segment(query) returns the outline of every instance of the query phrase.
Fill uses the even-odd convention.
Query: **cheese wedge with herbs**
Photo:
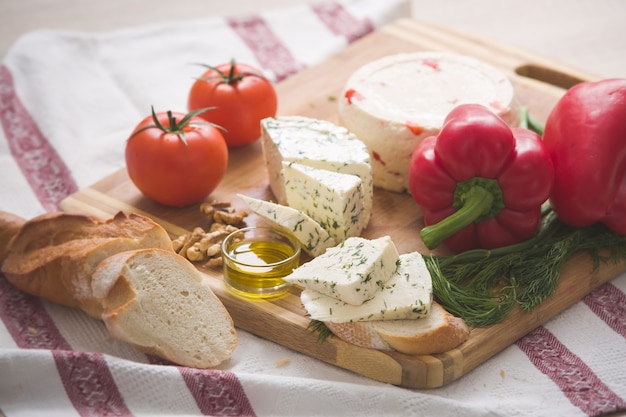
[[[366,228],[371,216],[373,197],[373,181],[370,155],[364,143],[356,136],[345,128],[327,121],[301,116],[283,116],[274,118],[266,118],[261,121],[262,140],[261,140],[270,186],[279,204],[287,205],[282,162],[294,162],[316,168],[347,174],[357,175],[361,180],[364,200],[364,210],[359,220],[361,229]]]
[[[341,173],[319,169],[296,163],[283,162],[283,175],[287,205],[306,214],[322,226],[336,242],[341,242],[349,237],[358,236],[363,229],[362,218],[364,210],[363,190],[360,178],[354,175]]]
[[[252,211],[276,226],[292,233],[301,244],[302,249],[315,258],[324,252],[329,247],[335,246],[336,242],[320,225],[304,212],[287,206],[254,198],[240,194],[236,194]]]
[[[371,240],[359,237],[350,237],[337,246],[327,249],[325,253],[298,267],[289,275],[283,279],[289,283],[299,285],[307,289],[311,289],[349,304],[360,305],[374,296],[394,274],[398,266],[399,255],[397,249],[389,236],[385,236],[380,238]]]
[[[417,252],[400,255],[398,268],[389,280],[384,283],[372,298],[359,305],[352,305],[310,289],[305,289],[301,294],[301,301],[311,319],[326,322],[340,323],[360,321],[370,321],[423,318],[429,315],[433,297],[432,281],[421,254]]]

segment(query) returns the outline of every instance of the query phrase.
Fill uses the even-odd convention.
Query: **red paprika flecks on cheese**
[[[458,105],[466,103],[479,103],[489,108],[511,125],[517,125],[519,111],[515,99],[513,86],[505,75],[488,64],[467,56],[437,52],[422,52],[388,56],[365,65],[352,74],[345,86],[339,104],[340,122],[365,143],[373,159],[374,185],[390,191],[403,192],[408,191],[408,169],[412,152],[422,139],[438,133],[447,114]]]

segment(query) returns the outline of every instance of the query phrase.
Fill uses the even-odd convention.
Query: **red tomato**
[[[137,126],[126,143],[125,156],[128,173],[132,181],[143,194],[164,205],[179,207],[199,202],[213,192],[224,176],[228,161],[228,149],[220,130],[198,117],[193,112],[187,115],[180,113],[164,112],[156,113],[152,109],[152,115],[145,118]]]
[[[261,71],[245,64],[233,62],[222,64],[216,67],[208,66],[203,75],[194,82],[189,93],[188,102],[188,110],[192,111],[202,108],[215,107],[199,115],[203,118],[224,128],[224,137],[229,147],[236,147],[245,145],[253,142],[261,137],[260,122],[263,118],[276,116],[277,107],[277,96],[273,84],[261,74]]]

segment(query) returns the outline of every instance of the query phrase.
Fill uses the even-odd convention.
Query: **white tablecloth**
[[[200,370],[160,365],[121,342],[112,341],[102,323],[74,310],[34,298],[17,291],[0,275],[0,409],[6,416],[145,415],[337,416],[342,415],[375,416],[439,415],[444,416],[595,416],[626,409],[626,275],[620,276],[457,381],[436,390],[411,390],[380,383],[319,361],[239,330],[239,345],[230,361],[217,369]],[[340,51],[350,41],[398,17],[406,17],[406,1],[346,0],[339,2],[275,10],[254,15],[204,19],[96,34],[56,31],[37,31],[21,38],[8,53],[0,69],[0,209],[29,218],[46,211],[53,211],[64,197],[122,168],[124,143],[132,129],[153,104],[156,109],[185,110],[186,94],[197,69],[188,62],[223,63],[233,58],[262,67],[277,82]]]

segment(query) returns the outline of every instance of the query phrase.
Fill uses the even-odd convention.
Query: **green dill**
[[[300,219],[302,220],[297,221],[293,228],[293,231],[298,231],[298,230],[302,231],[302,226],[305,220],[304,219]]]
[[[318,342],[324,342],[328,338],[332,336],[333,334],[323,321],[315,320],[311,320],[306,328],[312,333],[318,333]]]
[[[536,236],[524,242],[491,250],[475,249],[452,256],[425,255],[424,259],[433,281],[433,289],[437,300],[451,313],[461,317],[472,327],[484,327],[502,321],[517,304],[523,311],[530,311],[554,294],[559,283],[562,266],[576,253],[581,251],[590,255],[592,262],[590,273],[598,269],[602,263],[620,263],[626,261],[626,236],[616,234],[600,223],[581,228],[570,227],[559,221],[553,211],[548,209],[541,229]]]

